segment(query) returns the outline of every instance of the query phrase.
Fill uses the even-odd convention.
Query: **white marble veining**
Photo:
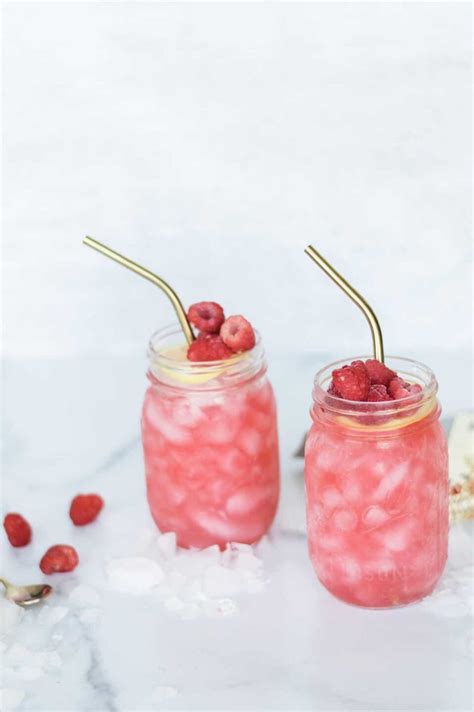
[[[254,580],[260,583],[244,592],[227,580],[204,600],[195,585],[187,610],[158,586],[138,595],[122,591],[106,573],[110,560],[151,556],[166,571],[169,541],[158,551],[155,528],[147,510],[138,428],[140,404],[145,383],[139,358],[6,361],[4,368],[3,508],[21,510],[34,526],[34,540],[25,550],[13,550],[1,536],[2,568],[13,581],[28,582],[45,579],[37,567],[40,556],[51,543],[65,542],[76,546],[82,561],[73,573],[50,577],[57,592],[42,609],[23,611],[2,603],[2,709],[45,712],[144,712],[150,710],[329,710],[375,712],[381,710],[467,710],[471,708],[472,626],[472,528],[468,522],[451,528],[448,567],[435,593],[422,603],[390,611],[367,611],[342,604],[328,594],[315,578],[306,550],[301,462],[291,455],[307,422],[307,410],[298,401],[304,392],[309,399],[310,375],[315,366],[306,359],[298,360],[293,390],[286,387],[291,359],[276,360],[271,370],[280,406],[283,492],[279,515],[272,532],[256,551],[264,566]],[[97,490],[107,503],[98,521],[89,527],[73,528],[66,513],[73,494]]]

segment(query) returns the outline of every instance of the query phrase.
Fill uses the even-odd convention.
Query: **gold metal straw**
[[[146,279],[150,281],[161,289],[169,298],[173,306],[188,344],[191,344],[195,338],[192,328],[187,318],[183,305],[174,290],[161,278],[147,269],[127,258],[101,243],[90,237],[86,236],[83,241],[84,244],[94,249]]]
[[[320,254],[316,250],[313,246],[310,245],[305,248],[305,253],[335,282],[363,312],[370,326],[372,336],[374,357],[384,363],[384,354],[382,333],[379,323],[375,314],[370,306],[366,301],[347,281],[342,275],[338,273],[326,259]]]

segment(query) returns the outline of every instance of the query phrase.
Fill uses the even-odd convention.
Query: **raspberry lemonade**
[[[267,376],[261,339],[242,316],[229,317],[226,321],[220,305],[208,302],[194,305],[188,310],[188,319],[202,332],[189,347],[180,343],[180,332],[173,328],[162,329],[152,337],[149,347],[149,385],[145,396],[142,418],[142,431],[148,500],[152,515],[160,530],[176,532],[179,546],[201,548],[216,544],[223,548],[229,542],[254,543],[267,532],[275,516],[279,493],[279,459],[275,399]]]
[[[388,607],[406,604],[421,599],[432,591],[442,573],[447,555],[448,519],[448,468],[446,439],[439,422],[440,408],[436,399],[437,383],[433,374],[426,366],[411,360],[392,358],[389,368],[374,359],[353,361],[351,365],[341,362],[328,366],[316,375],[313,394],[312,425],[305,447],[305,475],[309,552],[319,579],[330,592],[346,602],[365,607]]]

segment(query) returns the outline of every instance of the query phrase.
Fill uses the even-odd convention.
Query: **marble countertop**
[[[292,455],[306,426],[313,360],[302,360],[291,390],[282,386],[287,382],[289,361],[274,359],[272,371],[280,409],[283,490],[279,516],[271,533],[254,552],[237,552],[234,579],[206,580],[202,588],[203,559],[186,557],[167,559],[169,542],[160,540],[147,510],[138,426],[140,406],[144,387],[143,369],[136,357],[17,360],[4,362],[3,508],[22,511],[34,526],[34,541],[25,550],[14,550],[2,541],[2,572],[18,584],[44,579],[36,564],[47,547],[60,541],[77,547],[82,563],[72,574],[51,576],[56,594],[40,608],[24,611],[1,601],[2,710],[74,711],[215,710],[469,710],[472,705],[472,525],[466,522],[451,527],[449,562],[436,593],[419,604],[390,611],[360,610],[338,602],[317,581],[307,556],[304,526],[302,463]],[[185,579],[194,587],[186,602],[172,591],[147,585],[139,596],[111,584],[110,561],[125,557],[156,559],[175,585]],[[74,528],[67,517],[68,503],[77,492],[98,491],[107,503],[98,521],[89,527]],[[157,546],[164,546],[162,556],[157,558]]]

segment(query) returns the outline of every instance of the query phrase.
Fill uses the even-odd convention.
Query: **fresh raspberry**
[[[371,402],[378,402],[387,401],[391,400],[390,396],[385,385],[380,384],[376,384],[370,386],[369,392],[367,400]]]
[[[220,335],[225,344],[233,351],[237,353],[252,349],[255,345],[256,340],[254,331],[252,325],[242,315],[236,315],[227,318],[221,327],[220,331]]]
[[[203,362],[228,359],[232,357],[233,353],[225,344],[219,335],[202,333],[192,342],[188,348],[187,355],[188,360],[196,362]]]
[[[98,494],[80,494],[73,498],[69,511],[70,517],[76,526],[82,526],[94,521],[100,512],[104,505],[103,499]]]
[[[355,365],[345,366],[332,372],[333,383],[336,393],[343,399],[355,401],[366,401],[367,399],[370,387],[370,380],[366,367],[362,368],[359,363],[355,363]]]
[[[388,391],[392,398],[396,400],[410,396],[416,396],[422,392],[422,387],[418,384],[410,384],[406,382],[400,378],[396,377],[389,383]]]
[[[79,562],[79,558],[75,549],[68,545],[55,545],[48,549],[42,558],[39,565],[44,574],[50,574],[58,572],[68,572],[74,570]]]
[[[332,380],[327,390],[327,393],[333,396],[339,397],[333,383]]]
[[[190,322],[201,332],[218,334],[219,330],[225,319],[223,308],[218,303],[203,301],[192,305],[189,307],[187,316]]]
[[[32,536],[32,530],[30,525],[19,513],[10,513],[5,516],[3,524],[8,538],[12,546],[17,547],[25,546],[30,543]]]
[[[386,365],[375,359],[368,359],[365,363],[372,384],[380,384],[388,387],[390,381],[397,377],[397,374],[386,366]]]

